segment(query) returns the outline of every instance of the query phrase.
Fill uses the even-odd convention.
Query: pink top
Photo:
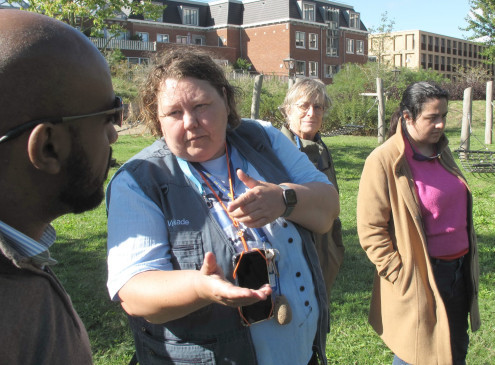
[[[469,243],[467,225],[467,188],[461,180],[446,170],[440,163],[438,158],[427,161],[418,161],[413,158],[413,152],[407,139],[404,135],[406,157],[412,172],[416,189],[419,199],[423,222],[427,240],[429,255],[434,258],[453,259],[464,255],[469,249]]]

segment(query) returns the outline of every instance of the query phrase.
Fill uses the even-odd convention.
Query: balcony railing
[[[137,40],[127,40],[111,39],[109,40],[106,38],[90,37],[90,40],[95,44],[97,48],[102,49],[106,48],[109,49],[132,50],[141,51],[149,51],[156,52],[156,42],[145,42]]]

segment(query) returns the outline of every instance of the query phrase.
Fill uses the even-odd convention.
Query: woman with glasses
[[[112,299],[118,301],[129,315],[139,364],[178,363],[224,364],[303,364],[326,363],[325,345],[328,322],[326,295],[311,232],[326,232],[339,211],[338,195],[331,183],[270,123],[239,119],[235,103],[236,89],[229,84],[221,67],[208,55],[195,50],[181,49],[165,53],[153,64],[141,93],[141,108],[143,120],[155,135],[162,137],[123,165],[113,178],[107,190],[108,218],[108,287]],[[263,303],[253,311],[252,305]]]
[[[319,79],[303,78],[298,80],[288,91],[280,110],[286,119],[286,123],[282,126],[281,131],[297,146],[299,150],[305,153],[316,168],[324,173],[334,186],[338,189],[335,169],[330,151],[321,138],[319,131],[322,125],[324,115],[332,103],[327,93],[325,85]],[[330,231],[323,234],[315,234],[315,243],[325,282],[328,298],[330,298],[330,291],[335,281],[344,256],[344,248],[342,240],[341,219],[336,218]]]
[[[418,81],[405,90],[399,108],[392,118],[390,138],[370,154],[365,163],[359,187],[357,210],[357,225],[360,242],[376,269],[369,318],[370,323],[386,344],[395,354],[393,364],[465,364],[469,340],[467,331],[469,314],[472,332],[480,327],[478,303],[478,255],[472,217],[472,197],[465,179],[453,158],[444,132],[448,107],[448,93],[434,84]]]

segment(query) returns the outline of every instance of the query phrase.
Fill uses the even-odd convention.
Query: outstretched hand
[[[200,277],[195,284],[196,291],[199,297],[207,300],[228,306],[235,307],[249,305],[259,301],[266,300],[272,291],[267,283],[257,290],[238,287],[227,281],[221,268],[217,264],[215,256],[212,252],[207,252],[202,266],[200,270]]]
[[[231,216],[251,228],[259,228],[267,224],[272,222],[282,215],[285,210],[285,206],[282,194],[282,190],[278,185],[257,180],[252,178],[240,169],[237,169],[237,176],[249,190],[237,198],[228,205],[227,209]]]

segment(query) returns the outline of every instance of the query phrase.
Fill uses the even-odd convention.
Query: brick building
[[[326,83],[330,83],[333,76],[345,62],[362,63],[367,62],[367,41],[368,31],[361,21],[359,13],[351,6],[332,1],[322,0],[218,0],[207,3],[195,1],[166,1],[162,18],[156,21],[152,21],[123,16],[114,21],[125,21],[127,32],[110,41],[106,46],[120,49],[131,63],[147,62],[153,53],[172,47],[191,45],[204,47],[213,53],[215,58],[221,62],[232,64],[239,58],[247,59],[252,65],[252,72],[279,75],[288,75],[290,70],[286,67],[292,64],[291,75],[316,77],[321,79]],[[104,47],[108,39],[92,39],[100,47]]]

